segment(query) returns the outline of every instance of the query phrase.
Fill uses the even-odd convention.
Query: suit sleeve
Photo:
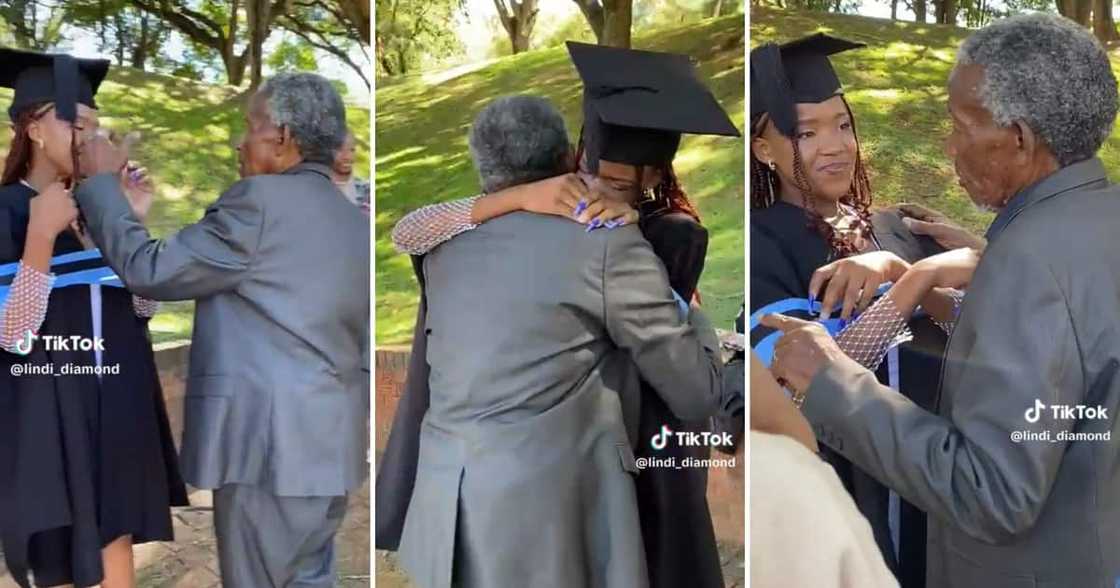
[[[611,232],[605,248],[603,290],[605,323],[610,336],[619,348],[626,350],[637,366],[643,379],[653,387],[677,416],[685,420],[699,420],[713,415],[718,409],[722,392],[721,365],[718,341],[710,324],[700,311],[693,309],[686,322],[682,322],[665,270],[648,243],[634,226]]]
[[[1036,423],[1028,422],[1025,412],[1037,403],[1075,405],[1084,402],[1085,383],[1067,300],[1041,255],[990,248],[977,271],[962,318],[976,326],[964,333],[962,365],[948,365],[941,393],[952,405],[948,418],[925,411],[905,397],[878,383],[874,375],[846,357],[828,366],[811,382],[803,412],[815,426],[818,437],[921,509],[945,521],[978,540],[996,544],[1011,542],[1035,524],[1057,475],[1067,443],[1058,439],[1060,432],[1069,431],[1077,421],[1053,419],[1045,409]],[[1011,441],[1013,431],[1049,432],[1051,441]]]
[[[247,273],[259,245],[263,222],[263,212],[251,193],[248,181],[239,182],[226,191],[207,211],[200,221],[165,239],[154,239],[133,214],[115,175],[103,174],[84,181],[77,191],[77,198],[86,218],[89,232],[102,251],[103,255],[131,292],[155,300],[182,300],[199,298],[235,289]]]

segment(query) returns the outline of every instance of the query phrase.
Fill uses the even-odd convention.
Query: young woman
[[[665,60],[691,67],[683,56],[568,44],[586,88],[610,86],[597,68],[603,66],[609,72],[634,67],[633,59],[642,62],[649,86],[677,85],[685,89],[676,99],[695,103],[697,116],[691,122],[661,119],[643,128],[638,119],[662,117],[663,109],[644,92],[621,90],[609,94],[634,115],[627,125],[613,124],[601,116],[599,92],[584,91],[584,130],[575,158],[579,165],[575,173],[462,200],[425,207],[406,216],[394,229],[393,240],[400,250],[419,256],[450,238],[496,216],[519,210],[567,216],[587,225],[588,230],[609,230],[622,224],[636,222],[666,268],[670,284],[682,302],[694,299],[706,252],[708,235],[677,178],[672,164],[682,133],[738,135],[737,131],[703,86],[691,76],[682,81],[666,73]],[[723,587],[719,557],[706,497],[707,479],[705,468],[650,468],[635,479],[650,587]],[[672,443],[660,451],[653,451],[648,441],[666,425],[674,432],[709,431],[709,423],[683,422],[672,413],[655,391],[643,381],[635,449],[637,456],[675,457],[680,464],[686,458],[707,458],[708,447],[683,447]],[[424,366],[413,365],[408,380],[421,376]],[[422,338],[414,340],[413,354],[424,348]]]
[[[92,246],[82,233],[78,212],[68,189],[78,176],[77,164],[83,142],[99,130],[94,96],[109,63],[5,50],[0,53],[4,84],[16,89],[10,112],[15,132],[0,181],[0,264],[19,264],[0,310],[0,476],[0,530],[6,564],[21,586],[28,587],[28,571],[37,586],[71,586],[134,587],[132,544],[173,539],[170,506],[186,504],[185,487],[181,479],[147,327],[155,304],[135,297],[121,287],[83,283],[54,287],[51,257],[79,254]],[[150,204],[152,192],[141,177],[121,177],[137,215],[142,218]],[[47,343],[46,336],[92,338],[94,344],[61,346]],[[104,263],[86,258],[77,264],[83,269]]]
[[[873,212],[870,185],[860,152],[854,117],[827,56],[862,45],[818,34],[782,45],[764,45],[751,51],[751,246],[750,307],[752,314],[784,299],[820,300],[820,319],[838,315],[846,326],[836,339],[848,355],[876,372],[881,380],[930,410],[934,406],[946,333],[932,320],[947,323],[952,321],[953,300],[936,293],[921,302],[929,317],[908,320],[894,311],[886,297],[849,325],[847,321],[870,307],[881,284],[895,281],[915,262],[944,250],[932,238],[915,236],[897,212]],[[871,526],[884,557],[904,587],[924,585],[925,549],[925,516],[827,446],[829,440],[823,438],[821,454],[835,469]],[[751,330],[752,347],[769,335],[771,330],[762,327]]]

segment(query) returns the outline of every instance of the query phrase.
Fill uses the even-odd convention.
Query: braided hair
[[[860,151],[854,117],[845,99],[844,104],[851,121],[853,134],[857,137],[855,168],[852,183],[847,193],[840,199],[841,203],[854,209],[857,217],[854,224],[854,230],[847,234],[841,233],[825,220],[812,204],[813,191],[806,174],[798,141],[792,138],[794,186],[802,195],[804,209],[809,221],[809,226],[825,239],[831,251],[838,257],[845,257],[859,252],[859,241],[871,235],[870,207],[872,203],[870,184]],[[751,189],[750,203],[751,209],[765,209],[779,201],[780,183],[777,172],[759,160],[751,149],[750,158]],[[760,137],[770,121],[765,113],[760,113],[751,119],[751,139]]]

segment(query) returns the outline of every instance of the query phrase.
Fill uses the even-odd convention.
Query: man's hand
[[[146,169],[134,164],[130,164],[120,172],[122,190],[127,198],[134,213],[141,223],[144,223],[151,208],[154,196],[154,187]]]
[[[80,177],[86,178],[105,173],[118,174],[124,169],[128,161],[128,150],[126,145],[119,146],[114,144],[105,132],[98,132],[95,136],[82,145],[79,155]]]
[[[903,222],[913,234],[929,236],[945,249],[956,249],[966,247],[982,250],[987,244],[986,240],[973,234],[949,221],[948,217],[941,213],[917,204],[904,203],[897,206],[896,210],[902,215]]]
[[[770,369],[780,383],[798,393],[806,392],[813,379],[827,364],[846,357],[835,341],[819,323],[805,321],[784,315],[773,314],[762,317],[761,325],[779,330],[783,334],[776,344]]]
[[[819,268],[812,276],[809,286],[809,294],[811,298],[816,299],[824,283],[828,284],[822,299],[821,318],[828,319],[838,302],[842,302],[841,318],[845,320],[850,319],[856,309],[861,313],[870,305],[880,285],[886,282],[894,282],[906,272],[910,266],[895,254],[884,251],[876,251],[839,260]]]

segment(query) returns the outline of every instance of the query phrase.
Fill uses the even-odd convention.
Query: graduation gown
[[[750,229],[751,248],[750,309],[752,313],[766,305],[786,298],[807,298],[809,282],[814,271],[835,259],[823,237],[810,227],[803,209],[788,203],[779,202],[766,209],[752,210]],[[828,440],[822,438],[821,455],[832,466],[868,521],[885,560],[904,588],[924,587],[926,528],[924,513],[899,498],[899,548],[896,556],[889,526],[890,494],[887,488],[827,446]],[[915,339],[898,348],[898,390],[926,410],[934,411],[943,353],[948,338],[928,317],[908,322]],[[896,212],[882,211],[872,215],[873,236],[880,249],[892,252],[911,263],[944,250],[930,238],[911,234]],[[890,385],[890,360],[884,360],[876,373],[880,382]],[[750,333],[752,347],[773,331],[759,326]],[[812,318],[802,313],[789,313],[803,319]]]
[[[147,326],[147,320],[136,316],[129,291],[106,286],[101,287],[103,366],[121,365],[117,375],[11,375],[12,364],[54,365],[57,374],[63,365],[96,366],[94,351],[47,350],[41,339],[26,357],[0,351],[0,536],[7,565],[16,581],[26,588],[28,570],[36,571],[36,585],[72,584],[89,587],[102,581],[101,547],[128,533],[135,543],[172,540],[171,506],[187,504]],[[90,286],[80,285],[52,290],[40,335],[93,337]],[[12,263],[22,257],[33,191],[20,183],[0,188],[0,263]],[[56,240],[54,256],[82,250],[80,242],[67,231]]]
[[[636,477],[636,492],[651,588],[664,587],[722,588],[723,582],[713,526],[706,498],[707,472],[702,468],[648,468]],[[420,425],[428,406],[429,398],[425,324],[426,299],[423,292],[422,257],[413,257],[413,264],[421,289],[421,298],[406,384],[401,396],[386,449],[380,458],[375,485],[375,505],[376,513],[375,546],[379,549],[397,550],[415,479],[419,448]],[[703,266],[708,241],[706,229],[682,212],[644,215],[640,223],[644,235],[666,267],[670,284],[683,299],[689,300],[695,291]],[[657,394],[642,381],[639,397],[636,456],[676,457],[679,464],[686,457],[701,459],[709,457],[706,447],[677,447],[675,443],[654,454],[648,441],[666,424],[674,431],[709,431],[708,422],[683,422],[676,418]]]

